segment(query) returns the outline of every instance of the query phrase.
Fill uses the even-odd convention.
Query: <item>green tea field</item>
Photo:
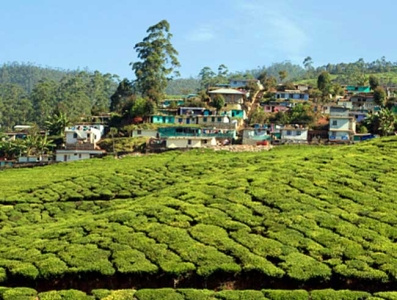
[[[96,159],[29,169],[9,169],[0,171],[0,299],[188,299],[397,299],[397,263],[397,137],[391,137],[349,146],[285,146],[258,153],[235,153],[198,150],[134,157]]]

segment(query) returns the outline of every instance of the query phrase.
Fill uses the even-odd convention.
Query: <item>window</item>
[[[221,122],[222,118],[221,120],[221,117],[218,117],[217,120],[219,122]]]
[[[182,123],[183,121],[182,117],[181,119],[180,117],[178,120],[179,123]]]
[[[90,138],[90,133],[87,133],[87,138]]]
[[[77,138],[77,133],[73,133],[73,138]]]
[[[203,120],[203,122],[207,122],[207,117],[204,117]]]
[[[81,159],[82,158],[82,154],[79,154],[79,158]]]
[[[292,135],[291,131],[289,130],[288,129],[286,135],[288,136]]]
[[[298,131],[297,130],[296,135],[301,135],[301,131]]]
[[[137,134],[141,135],[142,134],[142,130],[137,130]]]
[[[207,140],[203,140],[203,144],[207,144]]]
[[[215,117],[212,117],[211,120],[213,122],[215,122]]]
[[[333,120],[332,122],[332,126],[337,126],[338,124],[337,120]]]
[[[189,139],[188,141],[188,145],[191,145],[192,144],[192,140]]]

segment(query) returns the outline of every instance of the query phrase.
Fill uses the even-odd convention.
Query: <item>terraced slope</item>
[[[397,281],[397,138],[389,138],[353,146],[329,147],[281,147],[265,153],[217,153],[208,151],[174,152],[150,156],[86,161],[32,169],[0,171],[0,286],[31,286],[39,291],[74,288],[88,292],[96,288],[112,289],[173,287],[254,289],[258,290],[266,288],[299,289],[343,288],[373,292],[393,289]]]

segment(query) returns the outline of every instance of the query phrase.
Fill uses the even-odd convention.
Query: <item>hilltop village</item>
[[[110,113],[92,117],[72,124],[65,122],[68,126],[63,127],[61,137],[51,142],[48,137],[48,131],[40,131],[27,125],[17,125],[12,132],[3,132],[0,163],[2,167],[25,164],[31,165],[73,161],[102,156],[110,153],[116,155],[137,152],[160,152],[175,149],[206,148],[225,149],[231,145],[247,145],[268,150],[272,145],[295,144],[342,144],[358,142],[384,135],[395,134],[397,104],[394,100],[395,88],[386,86],[341,86],[339,95],[325,94],[307,84],[279,84],[266,89],[259,79],[233,79],[227,84],[219,84],[208,86],[204,94],[190,94],[182,98],[167,99],[160,101],[155,109],[144,110],[141,114],[131,118],[118,119],[118,124],[114,126],[115,118]],[[384,92],[380,96],[377,92],[380,88]],[[21,145],[17,154],[15,145]],[[120,147],[124,140],[128,144]],[[58,120],[65,116],[59,115]],[[10,147],[6,149],[7,142]]]

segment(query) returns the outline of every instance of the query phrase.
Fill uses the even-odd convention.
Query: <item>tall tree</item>
[[[279,77],[281,81],[285,81],[283,80],[286,79],[288,76],[288,72],[286,70],[283,70],[279,71]]]
[[[376,104],[382,107],[384,107],[386,104],[387,96],[385,91],[383,87],[379,86],[375,88],[373,93],[374,101]]]
[[[312,64],[313,66],[313,61],[311,57],[309,56],[304,59],[303,64],[306,70],[308,71],[312,69],[313,68]]]
[[[331,91],[332,86],[331,82],[331,78],[329,73],[325,71],[323,71],[318,77],[317,81],[317,85],[318,89],[322,92],[322,97],[323,101],[328,97]]]
[[[133,88],[132,84],[129,80],[125,78],[119,84],[116,91],[114,93],[110,98],[110,111],[113,112],[122,113],[125,105],[133,95]]]
[[[200,84],[201,89],[206,89],[213,84],[215,75],[216,75],[212,70],[210,67],[207,66],[202,69],[201,70],[199,74]]]
[[[372,75],[370,75],[369,78],[369,83],[372,90],[375,90],[379,85],[379,80],[376,76]]]
[[[138,90],[142,95],[158,102],[163,97],[168,81],[173,78],[168,76],[173,73],[178,76],[179,74],[173,70],[181,65],[180,64],[177,58],[178,53],[170,42],[172,35],[169,31],[171,25],[165,20],[163,20],[147,29],[148,36],[145,37],[142,42],[137,43],[134,48],[138,54],[138,57],[141,61],[130,63],[134,72],[136,77],[135,84]]]
[[[57,104],[57,92],[59,84],[53,80],[42,80],[37,83],[32,92],[30,96],[33,105],[34,113],[34,120],[39,126],[43,126],[47,118],[53,114],[56,108]]]

